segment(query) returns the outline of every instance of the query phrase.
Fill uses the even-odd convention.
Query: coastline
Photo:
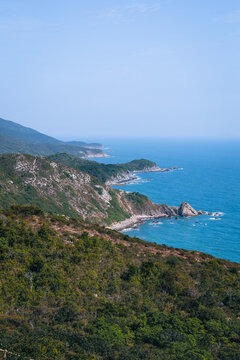
[[[121,174],[116,177],[111,179],[106,182],[106,185],[110,186],[115,185],[127,185],[131,182],[140,179],[136,174],[144,173],[159,172],[168,172],[178,170],[183,170],[183,168],[176,167],[164,168],[157,167],[153,167],[151,168],[146,168],[142,170],[138,170],[126,172]]]
[[[160,215],[133,215],[129,218],[119,222],[114,223],[110,226],[106,227],[109,229],[119,231],[127,230],[131,228],[135,228],[137,224],[141,224],[145,222],[145,221],[158,219],[165,218],[171,218],[171,216],[162,214],[163,215],[158,214]],[[215,218],[210,218],[210,220],[219,220],[219,216],[220,217],[224,215],[222,212],[208,212],[199,210],[197,215],[194,216],[198,216],[205,215],[212,216]],[[178,217],[181,215],[175,215]]]
[[[138,224],[141,224],[146,221],[151,220],[163,218],[167,217],[168,216],[152,215],[154,216],[146,215],[133,215],[133,216],[120,222],[115,223],[108,227],[106,227],[112,230],[121,231],[126,230],[133,227]]]

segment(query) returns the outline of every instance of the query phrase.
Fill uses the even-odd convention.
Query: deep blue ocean
[[[131,236],[136,236],[145,240],[179,248],[202,251],[231,261],[240,262],[240,141],[199,141],[151,140],[115,140],[106,139],[102,141],[107,148],[107,153],[112,157],[98,160],[104,163],[119,163],[137,159],[144,158],[155,161],[159,167],[166,167],[177,166],[184,169],[165,173],[148,173],[140,174],[141,181],[129,185],[116,187],[128,191],[137,191],[146,195],[153,201],[159,203],[166,203],[170,205],[179,205],[183,201],[187,201],[197,210],[201,209],[210,212],[220,212],[224,213],[217,220],[212,216],[205,215],[193,218],[173,219],[162,219],[157,225],[150,221],[146,222],[137,229],[129,229],[124,232]]]

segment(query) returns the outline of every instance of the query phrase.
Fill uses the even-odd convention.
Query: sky
[[[230,0],[122,0],[116,1],[100,0],[0,0],[0,117],[10,120],[62,139],[72,138],[76,139],[112,137],[229,138],[240,138],[240,0]]]

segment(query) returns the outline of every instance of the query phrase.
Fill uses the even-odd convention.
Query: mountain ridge
[[[12,121],[0,118],[0,154],[11,153],[27,153],[40,156],[46,156],[52,154],[64,152],[80,157],[103,157],[107,155],[104,152],[101,144],[88,144],[84,142],[65,142],[39,132],[31,128],[23,126]]]
[[[29,127],[24,126],[10,120],[6,120],[2,118],[0,118],[0,133],[3,135],[24,140],[30,143],[42,143],[40,142],[47,143],[51,143],[58,144],[62,143],[61,141],[49,136],[42,133]]]

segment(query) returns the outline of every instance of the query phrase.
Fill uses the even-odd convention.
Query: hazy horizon
[[[186,145],[195,143],[194,142],[198,143],[202,143],[206,142],[207,143],[212,142],[212,144],[217,143],[234,143],[239,144],[240,138],[238,137],[235,138],[231,137],[223,137],[219,138],[213,137],[191,137],[187,138],[181,137],[169,137],[145,136],[147,137],[142,136],[138,137],[124,136],[105,136],[96,137],[98,136],[70,137],[72,136],[67,137],[61,136],[63,137],[55,137],[59,140],[64,141],[83,141],[88,143],[95,142],[101,143],[104,146],[108,146],[107,142],[117,141],[124,142],[130,141],[134,141],[139,142],[144,141],[148,142],[149,141],[158,142],[156,141],[170,143],[172,142],[183,143],[185,142]]]
[[[135,0],[109,1],[111,0],[80,2],[76,0],[31,2],[30,0],[0,0],[0,43],[1,47],[0,72],[2,86],[0,90],[0,117],[16,122],[57,138],[96,139],[120,137],[131,138],[210,139],[240,139],[240,64],[240,3],[235,0],[225,1],[219,0],[197,2],[170,0],[139,1]]]

